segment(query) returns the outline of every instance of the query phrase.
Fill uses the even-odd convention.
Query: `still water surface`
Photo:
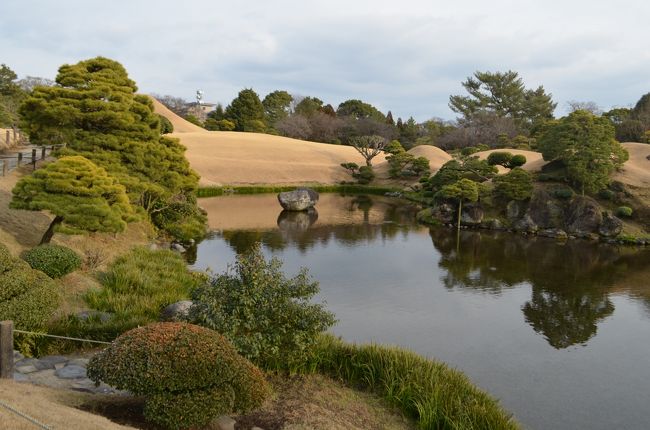
[[[340,321],[331,331],[350,341],[395,344],[444,361],[466,373],[478,385],[492,394],[529,429],[650,429],[650,251],[600,245],[576,240],[561,245],[550,239],[522,237],[506,233],[463,231],[459,243],[453,231],[421,227],[414,222],[415,209],[397,200],[363,196],[345,197],[325,193],[317,205],[318,214],[283,213],[274,195],[229,196],[201,200],[215,234],[198,246],[194,267],[219,272],[256,241],[263,242],[265,253],[283,259],[286,273],[293,275],[304,265],[320,283],[321,292],[317,300],[324,300]]]

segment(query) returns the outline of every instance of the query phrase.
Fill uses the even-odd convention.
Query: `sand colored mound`
[[[186,156],[192,167],[201,175],[201,185],[240,184],[260,184],[264,183],[285,184],[313,183],[332,184],[351,180],[350,174],[339,165],[345,162],[355,162],[361,165],[366,164],[360,154],[353,147],[317,143],[257,133],[223,132],[210,132],[205,131],[192,133],[173,133],[172,136],[178,137],[187,148]],[[378,164],[385,158],[381,155],[374,158]]]
[[[486,159],[492,152],[508,152],[514,155],[524,155],[527,161],[522,167],[525,171],[534,172],[541,171],[542,168],[547,162],[543,160],[541,153],[535,151],[515,149],[506,148],[504,149],[497,149],[478,152],[474,155],[478,156],[482,160]],[[505,173],[510,169],[506,169],[498,165],[499,173]]]
[[[107,430],[130,429],[134,428],[114,423],[103,417],[79,410],[67,405],[82,404],[85,397],[71,393],[37,386],[30,384],[3,380],[0,384],[0,400],[23,413],[54,429],[102,429]],[[0,406],[0,429],[23,430],[30,430],[39,429],[34,424]]]
[[[622,170],[614,175],[613,179],[635,187],[650,187],[650,158],[650,144],[636,143],[629,143],[622,143],[622,146],[629,152],[629,159],[625,164]]]
[[[150,97],[154,105],[154,111],[159,114],[165,117],[172,123],[175,133],[179,133],[196,132],[206,131],[205,129],[189,122],[173,112],[153,97]]]
[[[441,166],[452,159],[452,156],[443,150],[437,147],[428,145],[420,145],[406,151],[416,157],[423,157],[427,158],[430,162],[430,167],[432,171],[436,171],[440,169]]]

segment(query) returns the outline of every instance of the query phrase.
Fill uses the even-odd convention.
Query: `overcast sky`
[[[395,118],[413,116],[420,121],[436,116],[451,120],[456,116],[447,106],[449,95],[462,93],[461,82],[475,71],[518,71],[528,87],[544,86],[559,104],[557,114],[565,113],[567,100],[594,101],[603,108],[631,105],[650,89],[650,0],[481,0],[429,1],[419,0],[231,1],[60,0],[54,1],[0,0],[0,62],[8,65],[21,77],[28,75],[54,78],[59,65],[102,55],[122,62],[142,92],[168,94],[192,99],[197,88],[204,90],[204,100],[228,104],[241,88],[252,87],[262,96],[276,89],[285,89],[294,94],[316,96],[335,106],[346,99],[357,98],[369,102],[385,112],[392,109]]]

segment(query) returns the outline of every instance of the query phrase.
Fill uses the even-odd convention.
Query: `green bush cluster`
[[[609,189],[602,189],[604,190],[600,190],[598,194],[599,197],[605,200],[613,200],[615,197],[615,192]]]
[[[88,366],[88,377],[98,383],[102,381],[120,389],[129,390],[132,394],[146,396],[144,413],[147,420],[170,429],[181,429],[204,426],[217,416],[232,412],[246,412],[260,406],[270,393],[270,387],[261,371],[240,355],[227,339],[215,331],[186,323],[156,323],[128,331],[115,340],[112,345],[92,358]]]
[[[33,331],[42,329],[58,307],[59,295],[56,283],[42,272],[32,269],[26,262],[12,257],[9,251],[4,245],[0,244],[0,320],[13,320],[16,328]]]
[[[357,180],[359,184],[363,185],[367,185],[375,179],[375,174],[372,166],[358,166],[358,164],[353,162],[346,163],[341,163],[341,167],[342,167],[349,171],[352,177]]]
[[[50,277],[54,279],[59,278],[78,269],[82,263],[82,259],[76,252],[69,248],[58,245],[47,244],[36,247],[24,252],[21,257],[34,269],[42,271]]]
[[[275,258],[266,261],[258,243],[248,253],[238,256],[233,273],[227,272],[213,278],[211,284],[196,289],[192,296],[194,304],[190,310],[190,321],[217,331],[230,339],[241,354],[257,364],[269,368],[277,367],[279,363],[301,361],[308,355],[319,334],[334,324],[334,315],[325,310],[323,305],[311,303],[310,299],[318,292],[318,283],[311,280],[305,268],[296,277],[287,279],[281,269],[281,261]]]
[[[629,207],[625,206],[621,206],[616,209],[616,215],[620,217],[631,217],[633,213],[633,209]]]
[[[174,130],[173,125],[169,119],[162,115],[158,114],[156,114],[158,118],[160,125],[160,133],[163,134],[173,133]]]
[[[509,152],[496,151],[489,154],[487,160],[490,165],[500,165],[504,167],[512,169],[516,167],[520,167],[524,165],[527,160],[525,156],[520,154],[514,155]]]
[[[299,367],[289,368],[295,372],[319,372],[344,381],[355,387],[365,387],[375,392],[400,409],[404,414],[417,419],[418,429],[514,429],[518,429],[519,425],[493,398],[473,385],[463,373],[449,368],[445,364],[428,359],[403,349],[372,344],[368,345],[358,345],[346,343],[330,335],[323,335],[317,344],[313,354]]]
[[[495,194],[507,200],[524,200],[528,199],[532,196],[533,186],[532,176],[526,171],[518,167],[512,169],[509,173],[495,177],[493,181]]]
[[[560,188],[555,190],[554,190],[553,194],[556,198],[560,199],[565,200],[571,199],[574,195],[574,193],[572,189],[568,188]]]

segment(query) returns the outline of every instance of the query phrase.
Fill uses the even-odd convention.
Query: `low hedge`
[[[88,376],[96,382],[103,381],[119,389],[124,389],[146,397],[145,417],[149,420],[170,429],[178,429],[205,425],[216,416],[234,411],[245,412],[260,406],[271,392],[262,372],[239,354],[227,339],[213,330],[185,323],[169,323],[156,323],[128,331],[116,339],[110,347],[93,357],[88,366]]]
[[[42,271],[50,277],[54,279],[59,278],[80,268],[82,263],[81,257],[75,252],[69,248],[57,245],[47,244],[36,247],[24,252],[21,257],[34,269]]]

